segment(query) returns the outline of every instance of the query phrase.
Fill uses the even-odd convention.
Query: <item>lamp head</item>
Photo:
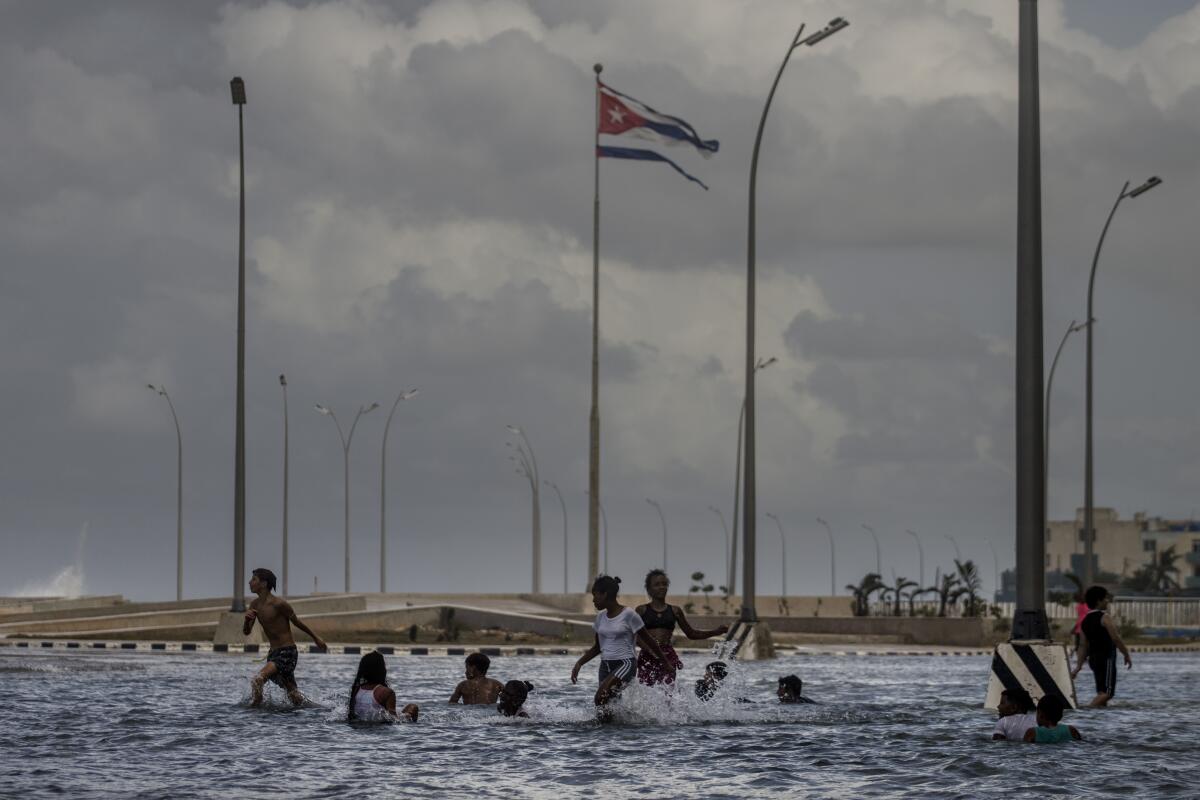
[[[1152,176],[1143,184],[1129,192],[1128,196],[1132,198],[1136,197],[1154,188],[1164,182],[1157,176]]]
[[[848,27],[849,23],[843,18],[839,17],[830,21],[828,25],[820,31],[806,38],[802,43],[811,46],[831,36],[844,28]]]
[[[326,416],[331,415],[332,412],[327,408],[319,404],[315,404],[314,409],[319,413]]]
[[[288,385],[285,374],[280,374],[279,379],[280,385],[285,387]]]
[[[244,80],[240,77],[234,77],[230,82],[232,99],[233,104],[238,105],[243,105],[247,102],[246,97]]]
[[[370,406],[364,409],[363,413],[367,413],[374,410],[380,407],[378,403],[373,402]]]
[[[508,430],[515,435],[520,435],[522,432],[520,428],[516,426],[510,424],[505,426],[507,430]]]
[[[419,389],[414,388],[402,393],[401,398],[403,400],[411,399],[419,394]]]

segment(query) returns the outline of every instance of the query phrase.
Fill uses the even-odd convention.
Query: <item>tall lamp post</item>
[[[730,558],[731,546],[729,529],[721,510],[711,505],[707,508],[712,512],[717,515],[721,523],[724,534],[724,552],[725,574],[728,579],[730,568]],[[726,590],[729,594],[732,590],[726,584]]]
[[[1093,323],[1087,327],[1086,346],[1086,404],[1084,538],[1085,542],[1083,580],[1085,586],[1090,586],[1095,580],[1093,562],[1094,536],[1093,450]],[[1123,199],[1137,197],[1162,183],[1160,178],[1153,176],[1131,191],[1127,180],[1109,214],[1097,244],[1089,276],[1087,295],[1087,321],[1094,323],[1093,304],[1093,290],[1098,261],[1105,236],[1117,209]]]
[[[1089,325],[1091,321],[1079,324],[1072,320],[1064,334],[1057,349],[1048,374],[1045,391],[1045,403],[1043,427],[1044,456],[1043,463],[1043,531],[1048,530],[1048,498],[1050,439],[1050,414],[1053,380],[1058,362],[1067,340],[1072,333],[1076,332]]]
[[[240,77],[234,77],[231,81],[232,102],[238,107],[239,154],[239,221],[238,266],[236,411],[235,435],[234,556],[233,594],[231,608],[233,612],[244,611],[245,588],[243,582],[245,567],[245,406],[244,376],[245,364],[245,187],[244,162],[243,108],[247,101],[244,80]]]
[[[831,596],[836,596],[837,592],[836,587],[835,549],[834,538],[829,523],[822,518],[818,517],[816,521],[824,527],[828,535],[830,546],[831,590]]]
[[[379,407],[379,403],[372,403],[367,407],[360,406],[352,423],[348,436],[344,434],[335,414],[331,409],[319,404],[315,405],[315,410],[319,413],[329,417],[334,421],[343,447],[344,461],[344,591],[349,593],[351,589],[350,550],[350,506],[349,483],[349,452],[354,432],[361,416]]]
[[[874,528],[866,524],[862,524],[862,528],[870,534],[874,542],[876,554],[876,574],[882,577],[881,558],[881,549],[879,540],[876,532]]]
[[[914,530],[906,530],[906,532],[913,537],[917,544],[919,559],[919,582],[921,590],[925,588],[924,575],[924,568],[923,547],[919,535]]]
[[[182,601],[182,583],[183,575],[182,544],[183,540],[182,525],[182,443],[180,425],[173,404],[165,387],[148,384],[148,387],[166,399],[176,428],[177,440],[177,520],[176,597],[177,602]]]
[[[742,515],[744,546],[743,602],[740,620],[746,623],[756,623],[755,598],[756,514],[755,395],[754,381],[757,364],[755,351],[756,269],[756,199],[757,167],[764,126],[775,91],[793,51],[802,44],[812,46],[848,26],[843,18],[836,18],[820,31],[802,40],[804,25],[800,27],[789,46],[766,100],[756,134],[749,179],[747,258],[747,301],[746,328],[744,453],[745,473]]]
[[[780,536],[781,548],[781,571],[782,597],[786,602],[787,592],[787,569],[786,538],[780,520],[774,513],[767,513],[766,516],[774,521],[777,527]]]
[[[735,491],[732,526],[731,555],[728,565],[728,588],[731,595],[736,591],[737,558],[739,514],[742,486],[742,473],[743,439],[746,405],[744,397],[739,414],[737,433],[737,449],[735,471]],[[762,370],[777,362],[777,358],[773,356],[766,358],[759,358],[755,365],[755,372]]]
[[[414,388],[409,390],[400,392],[397,396],[387,418],[383,434],[381,453],[380,525],[380,593],[386,593],[386,506],[387,484],[386,480],[387,448],[388,435],[392,418],[400,402],[405,401],[419,394],[419,390]]]
[[[565,502],[560,490],[554,482],[545,479],[544,483],[552,488],[558,497],[562,511],[563,521],[563,593],[568,594],[568,581],[567,577],[568,571],[568,520]]]
[[[541,592],[541,548],[539,474],[535,455],[531,444],[523,429],[514,425],[506,425],[506,429],[512,434],[519,437],[524,446],[523,449],[520,443],[516,446],[520,459],[518,472],[522,473],[529,481],[531,488],[532,504],[532,591],[535,595]]]
[[[663,553],[662,570],[668,571],[667,562],[668,540],[667,527],[664,516],[659,503],[652,499],[646,497],[646,502],[654,507],[659,515],[663,534]]]
[[[603,546],[602,559],[603,563],[602,567],[604,574],[608,574],[608,534],[606,513],[602,501],[598,501],[597,505],[602,524],[603,532]],[[589,576],[588,581],[594,580],[594,576]],[[585,489],[585,494],[590,496],[590,492]]]
[[[956,561],[962,562],[962,556],[960,548],[954,536],[949,534],[945,534],[945,538],[951,542],[954,548],[956,556],[955,555]]]
[[[282,596],[288,596],[288,566],[289,556],[288,552],[289,472],[289,427],[287,389],[287,382],[285,374],[279,374],[279,382],[282,390],[283,412],[283,495],[282,522],[282,560],[281,564]]]

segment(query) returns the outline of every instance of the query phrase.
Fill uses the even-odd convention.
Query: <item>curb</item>
[[[202,642],[163,642],[46,640],[28,639],[16,640],[0,639],[0,648],[19,650],[59,649],[64,650],[102,650],[171,653],[214,653],[255,654],[266,651],[265,647],[252,643],[239,645]],[[337,644],[328,646],[326,653],[337,655],[356,655],[374,650],[388,656],[430,656],[434,657],[463,656],[470,652],[480,652],[491,657],[559,655],[580,655],[586,651],[585,647],[523,646],[502,647],[488,646],[473,648],[458,646],[419,646],[399,647],[395,645]],[[971,648],[952,650],[898,650],[812,649],[804,646],[776,647],[780,655],[851,657],[866,657],[941,656],[948,657],[991,656],[993,649]],[[1132,653],[1200,653],[1200,643],[1176,645],[1141,645],[1128,647]],[[681,657],[710,655],[707,650],[678,650]],[[299,645],[308,654],[320,653],[315,645]]]

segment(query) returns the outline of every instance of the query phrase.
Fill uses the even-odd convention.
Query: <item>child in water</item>
[[[518,680],[509,680],[501,689],[498,696],[497,707],[498,712],[504,716],[528,718],[529,716],[521,707],[534,687],[531,682]]]
[[[781,704],[813,704],[815,701],[803,696],[802,693],[803,684],[801,679],[797,676],[793,674],[779,678],[778,682],[777,695]]]
[[[361,657],[356,676],[350,693],[348,705],[348,721],[392,721],[397,720],[395,692],[387,685],[385,660],[379,652],[371,651]],[[419,710],[416,704],[408,704],[400,711],[404,718],[411,722],[417,721]]]
[[[490,705],[495,704],[503,686],[499,681],[486,677],[490,664],[490,659],[483,653],[472,653],[465,658],[465,679],[458,684],[448,702],[456,705],[460,700],[465,705]]]
[[[1048,743],[1058,743],[1082,739],[1081,734],[1075,727],[1061,723],[1064,710],[1064,703],[1058,697],[1046,695],[1038,702],[1036,716],[1037,726],[1026,731],[1023,738],[1025,742]]]
[[[726,662],[720,661],[715,661],[708,664],[705,669],[705,674],[703,678],[696,681],[694,693],[701,700],[706,702],[711,700],[728,674]]]
[[[1029,693],[1023,688],[1006,689],[1002,692],[998,706],[998,718],[993,733],[993,740],[1022,741],[1026,732],[1038,726],[1035,710],[1035,705]]]
[[[298,659],[298,652],[291,630],[293,625],[311,637],[318,648],[323,651],[327,648],[325,642],[297,617],[291,605],[283,599],[272,594],[277,579],[271,570],[264,568],[255,568],[249,582],[250,591],[257,595],[244,616],[243,634],[249,636],[256,620],[260,624],[270,644],[266,666],[251,680],[252,704],[258,706],[263,701],[263,684],[269,680],[283,688],[292,704],[299,707],[305,701],[296,684],[294,674]]]

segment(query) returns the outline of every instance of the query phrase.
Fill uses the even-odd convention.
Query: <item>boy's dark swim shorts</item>
[[[271,676],[270,680],[283,688],[289,688],[295,685],[294,674],[298,658],[297,646],[291,645],[271,650],[266,658],[268,662],[276,665],[276,673]]]

